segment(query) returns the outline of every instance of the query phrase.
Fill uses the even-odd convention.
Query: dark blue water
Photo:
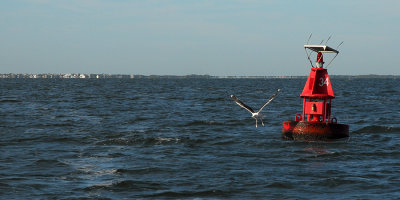
[[[301,113],[302,102],[299,96],[306,79],[117,79],[95,80],[27,79],[0,79],[0,199],[399,199],[400,191],[400,79],[359,79],[331,78],[336,97],[333,101],[333,114],[339,121],[350,125],[350,138],[325,142],[287,141],[281,139],[281,128],[283,120],[293,120],[296,113]],[[253,107],[260,107],[278,88],[283,89],[278,97],[263,110],[265,126],[256,128],[255,121],[248,112],[236,105],[228,96],[232,93]]]

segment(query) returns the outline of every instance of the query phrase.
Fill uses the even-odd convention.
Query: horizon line
[[[177,75],[153,75],[131,74],[125,74],[97,73],[0,73],[0,78],[48,78],[46,79],[53,78],[74,78],[89,79],[112,78],[132,78],[130,79],[137,78],[299,78],[308,77],[308,75],[217,75],[199,74]],[[368,74],[362,74],[358,75],[329,75],[335,77],[361,77],[372,78],[377,77],[375,78],[384,77],[400,77],[400,75],[390,75]]]

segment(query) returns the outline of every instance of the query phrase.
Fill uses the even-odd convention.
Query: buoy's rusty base
[[[342,138],[349,137],[349,126],[345,124],[332,123],[318,122],[296,121],[284,121],[282,131],[282,138],[290,140],[325,140],[338,139]]]

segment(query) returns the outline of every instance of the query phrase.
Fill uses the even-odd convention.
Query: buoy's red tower
[[[336,118],[331,118],[331,111],[332,99],[335,98],[329,76],[326,68],[323,68],[323,53],[336,53],[335,57],[339,52],[336,50],[325,45],[304,45],[305,49],[318,53],[316,67],[314,67],[310,58],[310,54],[307,53],[308,58],[312,66],[308,79],[300,96],[303,100],[303,110],[302,114],[297,114],[295,117],[295,121],[283,121],[282,138],[286,139],[303,140],[317,140],[336,139],[350,136],[349,135],[349,126],[345,124],[338,124]]]

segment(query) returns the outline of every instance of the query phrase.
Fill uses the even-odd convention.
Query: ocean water
[[[350,138],[331,141],[289,141],[281,139],[282,121],[293,120],[296,113],[301,113],[302,102],[299,97],[306,79],[100,79],[0,79],[0,199],[7,199],[400,199],[400,79],[362,79],[350,78],[331,78],[336,97],[333,101],[332,114],[341,123],[350,124]],[[257,110],[279,87],[281,91],[276,99],[263,110],[265,126],[255,127],[255,121],[246,110],[239,107],[228,96],[234,94],[243,101]]]

